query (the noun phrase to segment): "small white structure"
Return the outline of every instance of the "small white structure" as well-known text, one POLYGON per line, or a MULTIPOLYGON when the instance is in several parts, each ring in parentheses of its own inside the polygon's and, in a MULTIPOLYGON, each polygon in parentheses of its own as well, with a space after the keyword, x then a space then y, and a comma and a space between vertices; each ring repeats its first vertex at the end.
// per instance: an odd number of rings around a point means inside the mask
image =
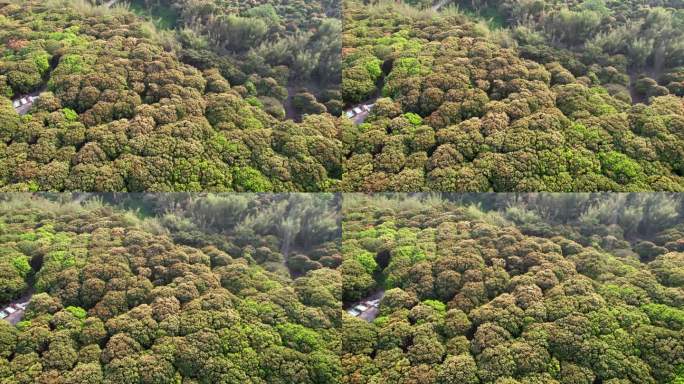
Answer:
POLYGON ((367 302, 367 304, 375 308, 378 308, 379 306, 380 300, 378 299, 374 299, 376 300, 371 300, 367 302))
MULTIPOLYGON (((366 114, 370 113, 375 104, 373 102, 368 104, 364 104, 358 105, 346 111, 345 112, 346 117, 351 119, 358 118, 365 119, 366 114)), ((362 121, 364 120, 359 120, 362 121)))
POLYGON ((9 314, 3 310, 4 311, 0 311, 0 319, 4 319, 4 318, 8 317, 9 314))
POLYGON ((40 97, 39 95, 28 95, 17 99, 13 101, 13 106, 16 111, 21 114, 26 114, 33 105, 40 97))

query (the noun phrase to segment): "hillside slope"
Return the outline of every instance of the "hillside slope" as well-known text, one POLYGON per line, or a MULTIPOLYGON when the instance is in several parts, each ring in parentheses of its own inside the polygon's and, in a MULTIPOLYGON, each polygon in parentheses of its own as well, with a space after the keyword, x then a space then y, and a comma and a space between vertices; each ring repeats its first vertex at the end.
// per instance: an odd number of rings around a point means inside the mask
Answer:
POLYGON ((343 232, 343 299, 348 303, 385 288, 378 315, 371 323, 344 313, 342 357, 345 383, 495 383, 499 384, 536 383, 590 384, 595 383, 679 383, 684 377, 684 223, 681 196, 651 195, 524 195, 500 197, 505 208, 492 208, 488 201, 500 198, 483 194, 467 196, 356 195, 345 202, 343 232), (563 207, 576 207, 576 212, 563 207))
POLYGON ((68 196, 14 195, 3 197, 0 207, 0 292, 7 292, 8 273, 14 270, 21 272, 35 292, 21 322, 15 327, 0 320, 0 382, 8 384, 33 383, 252 383, 308 383, 312 384, 337 383, 339 375, 340 277, 334 269, 320 268, 294 280, 265 270, 255 259, 260 255, 278 252, 269 236, 252 235, 251 240, 231 247, 231 255, 222 249, 225 242, 206 231, 203 246, 191 246, 175 228, 166 226, 171 219, 140 217, 140 211, 104 204, 98 196, 81 202, 68 196))
POLYGON ((495 28, 472 15, 448 9, 439 13, 384 1, 370 5, 351 0, 345 2, 343 78, 342 92, 346 102, 352 104, 380 96, 366 121, 344 131, 345 160, 342 188, 346 191, 605 191, 684 190, 684 104, 681 97, 664 93, 653 94, 648 104, 632 104, 601 81, 611 70, 607 67, 586 68, 585 74, 576 76, 560 62, 565 58, 550 51, 543 61, 520 48, 511 31, 495 28))
POLYGON ((233 86, 214 68, 201 70, 178 61, 176 38, 167 32, 160 32, 124 8, 93 7, 82 1, 62 0, 46 1, 33 0, 26 2, 0 1, 0 51, 5 52, 0 61, 0 188, 7 190, 59 191, 66 190, 103 191, 315 191, 332 189, 341 175, 342 144, 338 139, 343 122, 327 113, 305 116, 302 124, 273 117, 262 100, 256 97, 256 89, 279 89, 268 77, 247 85, 233 86), (3 96, 14 98, 35 91, 41 94, 27 115, 20 116, 3 96))

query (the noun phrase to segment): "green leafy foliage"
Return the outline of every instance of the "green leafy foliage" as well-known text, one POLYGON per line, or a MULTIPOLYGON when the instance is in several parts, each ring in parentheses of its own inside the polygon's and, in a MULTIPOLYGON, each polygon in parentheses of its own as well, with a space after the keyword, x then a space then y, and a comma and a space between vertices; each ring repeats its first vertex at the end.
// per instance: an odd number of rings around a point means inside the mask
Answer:
MULTIPOLYGON (((158 25, 173 25, 181 47, 180 55, 202 69, 210 67, 218 68, 232 85, 250 88, 250 84, 262 83, 256 90, 261 97, 270 97, 287 106, 289 117, 299 118, 304 114, 313 113, 295 107, 294 116, 285 86, 290 88, 289 92, 301 88, 315 95, 322 104, 334 100, 339 102, 339 95, 332 95, 338 90, 340 79, 341 25, 339 20, 341 7, 339 0, 309 1, 260 0, 255 2, 212 0, 202 2, 182 0, 168 0, 163 2, 151 1, 138 1, 136 8, 138 14, 147 15, 153 20, 161 20, 158 25)), ((323 106, 322 110, 338 115, 340 111, 323 106)))
MULTIPOLYGON (((283 103, 288 99, 287 80, 297 69, 275 61, 265 68, 253 58, 254 53, 210 53, 184 46, 183 30, 174 33, 157 30, 124 7, 94 7, 87 1, 66 0, 48 1, 32 0, 19 7, 14 1, 0 4, 0 105, 0 191, 63 191, 67 190, 123 192, 162 191, 324 191, 336 189, 341 178, 342 144, 339 138, 345 122, 327 113, 327 105, 339 104, 339 92, 333 86, 321 88, 319 98, 307 92, 296 122, 286 119, 283 103), (22 96, 30 91, 41 94, 27 115, 19 116, 5 97, 22 96), (245 61, 242 71, 235 68, 232 60, 245 61)), ((334 45, 324 58, 320 46, 337 33, 334 17, 323 17, 321 4, 300 9, 295 4, 267 4, 253 9, 237 2, 220 7, 178 1, 168 6, 187 5, 178 16, 220 39, 220 30, 231 36, 225 43, 255 47, 298 36, 312 28, 318 32, 306 32, 305 49, 318 60, 326 61, 318 71, 328 74, 327 61, 334 61, 334 45), (295 19, 303 24, 294 31, 286 29, 287 22, 295 19), (321 17, 313 19, 306 17, 313 12, 321 17)), ((137 2, 136 9, 160 6, 159 2, 137 2)), ((308 61, 303 54, 297 60, 308 61)))
POLYGON ((684 201, 681 195, 657 194, 403 194, 347 195, 343 208, 343 302, 351 304, 382 292, 378 315, 371 323, 344 313, 343 323, 342 368, 347 382, 494 383, 578 383, 611 382, 673 383, 680 380, 684 354, 684 280, 679 280, 684 263, 682 241, 684 237, 684 201), (358 254, 373 254, 379 267, 371 272, 359 267, 358 254), (664 248, 662 252, 651 252, 656 247, 664 248), (649 258, 639 256, 647 249, 649 258))
POLYGON ((682 57, 682 5, 673 1, 515 1, 511 0, 455 1, 459 9, 427 10, 431 2, 409 2, 405 4, 383 1, 367 3, 351 0, 345 3, 343 78, 343 97, 349 105, 373 100, 375 107, 362 124, 346 126, 344 133, 345 155, 342 191, 391 192, 425 191, 470 192, 546 191, 561 192, 606 191, 684 191, 681 161, 682 149, 681 126, 684 116, 680 91, 682 57), (367 64, 381 62, 382 76, 371 76, 366 69, 367 64), (487 15, 494 15, 498 22, 483 22, 487 15), (644 55, 634 52, 643 41, 644 55), (497 30, 487 26, 501 24, 497 30))
MULTIPOLYGON (((296 195, 199 195, 183 194, 33 195, 13 194, 0 197, 0 293, 4 295, 11 280, 4 267, 21 255, 30 255, 37 279, 27 281, 35 291, 21 321, 14 326, 0 320, 0 383, 35 383, 59 380, 70 383, 221 383, 275 383, 332 384, 341 382, 339 347, 341 279, 334 266, 307 270, 294 279, 282 271, 284 243, 316 261, 336 254, 337 212, 330 196, 296 195)), ((0 296, 2 303, 12 298, 0 296)))

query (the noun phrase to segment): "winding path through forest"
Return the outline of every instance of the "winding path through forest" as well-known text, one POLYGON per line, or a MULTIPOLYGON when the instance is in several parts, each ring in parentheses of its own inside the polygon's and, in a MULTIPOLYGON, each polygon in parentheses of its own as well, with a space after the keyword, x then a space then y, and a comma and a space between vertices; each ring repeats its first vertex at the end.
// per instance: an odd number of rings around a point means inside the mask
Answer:
POLYGON ((644 95, 640 94, 637 90, 636 84, 639 78, 639 73, 635 71, 631 71, 629 74, 630 80, 629 88, 630 94, 632 100, 632 104, 642 103, 646 104, 648 100, 644 95))
POLYGON ((630 82, 628 87, 632 100, 632 104, 649 104, 650 101, 648 96, 641 93, 637 90, 637 83, 643 75, 644 76, 656 80, 660 78, 663 74, 663 69, 658 69, 652 66, 647 66, 647 67, 639 69, 632 68, 628 69, 627 73, 629 76, 630 82))
POLYGON ((294 98, 299 88, 293 85, 286 85, 287 93, 287 98, 283 103, 283 107, 285 110, 285 115, 286 119, 290 119, 296 122, 301 122, 302 115, 297 111, 294 105, 294 98))

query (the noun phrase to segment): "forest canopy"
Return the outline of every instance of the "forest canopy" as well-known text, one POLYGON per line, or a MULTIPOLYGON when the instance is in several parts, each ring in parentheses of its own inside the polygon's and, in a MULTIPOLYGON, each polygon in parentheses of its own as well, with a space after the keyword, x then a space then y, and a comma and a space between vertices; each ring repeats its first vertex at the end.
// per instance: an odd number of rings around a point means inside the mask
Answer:
POLYGON ((28 306, 17 323, 0 322, 0 383, 184 383, 439 384, 452 383, 487 384, 680 383, 684 378, 684 196, 677 194, 316 194, 4 194, 0 201, 0 305, 28 295, 28 306))
POLYGON ((256 95, 263 101, 268 103, 271 110, 284 108, 289 117, 301 117, 301 114, 328 112, 339 115, 341 103, 339 93, 341 41, 341 5, 338 0, 296 1, 272 0, 247 1, 239 0, 224 1, 214 0, 134 0, 129 3, 136 13, 155 21, 157 25, 174 31, 181 46, 179 55, 183 61, 202 69, 217 68, 232 85, 257 86, 256 95), (266 85, 258 86, 262 81, 268 81, 266 85))
POLYGON ((315 1, 124 0, 0 0, 0 191, 278 191, 452 191, 456 192, 517 191, 589 192, 594 191, 684 191, 684 5, 673 0, 479 1, 394 1, 328 0, 315 1), (16 107, 16 101, 37 97, 28 107, 16 107))
POLYGON ((345 383, 511 383, 561 383, 565 384, 620 383, 680 383, 684 378, 684 202, 682 195, 656 194, 423 194, 349 195, 343 206, 343 300, 347 307, 373 293, 382 292, 378 316, 369 322, 344 313, 342 356, 345 383))
MULTIPOLYGON (((45 195, 11 194, 0 197, 0 293, 16 297, 23 290, 33 295, 22 320, 14 326, 0 319, 0 382, 8 384, 31 383, 261 383, 336 383, 340 374, 339 345, 341 279, 338 272, 313 260, 339 257, 339 203, 334 195, 193 195, 45 195), (317 265, 293 277, 272 265, 286 262, 288 255, 309 255, 305 263, 317 265), (282 246, 288 240, 291 253, 282 246)), ((2 296, 0 304, 13 298, 2 296)))
POLYGON ((343 76, 342 93, 346 104, 373 102, 374 106, 367 119, 345 130, 343 137, 345 155, 342 189, 346 191, 439 191, 452 192, 521 191, 583 192, 602 191, 684 191, 684 139, 684 108, 682 88, 684 12, 681 2, 649 1, 454 1, 460 8, 419 9, 433 4, 399 4, 387 1, 370 2, 345 1, 343 76))
MULTIPOLYGON (((123 6, 93 6, 82 0, 0 1, 0 164, 0 189, 10 191, 236 191, 241 192, 280 191, 325 191, 334 189, 341 177, 342 144, 339 137, 345 122, 328 113, 328 109, 309 94, 293 94, 293 102, 305 109, 298 122, 286 118, 280 100, 288 99, 288 91, 273 77, 250 72, 237 81, 219 64, 200 65, 188 59, 176 32, 160 29, 123 6), (39 98, 26 113, 17 113, 10 101, 31 92, 39 98)), ((314 40, 328 46, 324 40, 314 40)))

